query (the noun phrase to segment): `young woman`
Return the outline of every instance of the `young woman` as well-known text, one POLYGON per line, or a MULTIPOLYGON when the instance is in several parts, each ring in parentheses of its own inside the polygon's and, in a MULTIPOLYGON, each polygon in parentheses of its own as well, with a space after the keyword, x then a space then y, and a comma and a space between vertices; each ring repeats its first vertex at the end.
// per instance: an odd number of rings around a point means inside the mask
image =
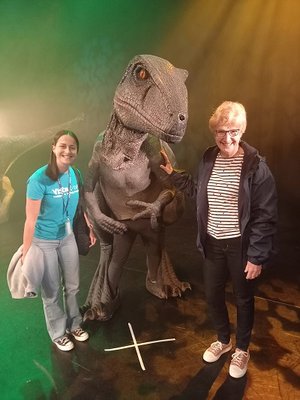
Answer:
MULTIPOLYGON (((48 333, 51 339, 60 350, 68 351, 74 348, 74 343, 70 340, 70 336, 79 341, 86 341, 89 336, 80 326, 82 320, 76 297, 79 290, 79 258, 77 246, 72 230, 72 226, 79 198, 79 190, 76 175, 71 165, 75 162, 79 148, 79 142, 77 136, 71 131, 63 130, 56 134, 53 141, 50 160, 49 164, 40 168, 31 175, 27 183, 26 210, 26 218, 23 237, 23 262, 30 247, 35 245, 43 251, 44 273, 41 284, 41 294, 48 333), (60 295, 62 285, 63 302, 60 295)), ((96 240, 90 224, 90 246, 95 244, 96 240)))

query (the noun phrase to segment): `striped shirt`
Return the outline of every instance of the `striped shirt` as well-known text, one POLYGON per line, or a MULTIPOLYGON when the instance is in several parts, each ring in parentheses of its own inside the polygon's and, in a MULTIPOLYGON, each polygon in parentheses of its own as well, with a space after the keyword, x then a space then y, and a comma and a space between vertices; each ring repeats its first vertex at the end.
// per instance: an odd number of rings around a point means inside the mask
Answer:
POLYGON ((235 157, 227 158, 222 157, 219 153, 216 159, 207 188, 208 203, 209 207, 208 212, 208 220, 207 233, 214 238, 219 239, 235 238, 241 235, 239 226, 238 211, 238 199, 240 178, 244 155, 240 154, 235 157))

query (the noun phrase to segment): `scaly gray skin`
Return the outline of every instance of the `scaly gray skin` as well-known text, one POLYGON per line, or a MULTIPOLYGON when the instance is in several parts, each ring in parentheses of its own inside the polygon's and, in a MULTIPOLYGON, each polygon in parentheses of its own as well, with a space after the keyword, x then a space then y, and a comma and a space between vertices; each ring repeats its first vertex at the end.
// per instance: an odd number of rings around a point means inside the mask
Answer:
POLYGON ((7 221, 9 218, 9 207, 14 194, 14 188, 7 174, 9 170, 20 157, 26 153, 49 139, 57 132, 62 129, 70 128, 74 123, 84 119, 84 115, 80 113, 80 115, 71 120, 59 125, 51 127, 42 131, 33 132, 26 135, 10 136, 0 136, 0 224, 7 221))
MULTIPOLYGON (((129 64, 122 79, 115 92, 112 116, 105 132, 95 144, 85 183, 85 197, 89 213, 100 241, 100 261, 92 282, 84 308, 84 319, 106 320, 111 317, 119 302, 119 296, 111 293, 108 277, 108 272, 111 259, 117 249, 113 249, 113 235, 126 234, 127 228, 126 221, 144 218, 150 219, 152 229, 159 230, 162 224, 174 222, 183 211, 183 193, 177 193, 170 183, 168 176, 159 168, 162 160, 159 150, 163 149, 172 157, 172 152, 167 143, 178 143, 184 135, 187 123, 187 90, 185 84, 187 72, 177 68, 164 59, 150 55, 141 55, 134 58, 129 64)), ((190 285, 177 279, 164 245, 161 234, 157 239, 161 245, 161 261, 157 269, 156 283, 150 282, 148 270, 145 287, 154 295, 161 298, 180 296, 190 285)))

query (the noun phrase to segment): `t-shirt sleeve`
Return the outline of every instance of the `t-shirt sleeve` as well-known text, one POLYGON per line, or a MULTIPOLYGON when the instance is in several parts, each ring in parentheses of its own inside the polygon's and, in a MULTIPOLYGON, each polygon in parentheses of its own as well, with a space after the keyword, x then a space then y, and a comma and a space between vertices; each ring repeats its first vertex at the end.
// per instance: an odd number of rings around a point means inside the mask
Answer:
POLYGON ((45 190, 45 186, 39 181, 38 180, 31 177, 31 178, 28 179, 27 184, 27 188, 26 197, 33 200, 41 200, 44 196, 45 190))

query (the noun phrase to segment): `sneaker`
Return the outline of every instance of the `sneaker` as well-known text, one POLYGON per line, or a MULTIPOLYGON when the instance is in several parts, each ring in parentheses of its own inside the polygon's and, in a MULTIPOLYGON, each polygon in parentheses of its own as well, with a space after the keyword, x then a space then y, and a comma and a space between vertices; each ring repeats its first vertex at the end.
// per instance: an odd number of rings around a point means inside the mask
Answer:
POLYGON ((76 340, 82 342, 88 340, 89 336, 89 334, 81 328, 80 327, 74 330, 69 332, 76 340))
POLYGON ((37 293, 32 291, 28 292, 26 292, 24 296, 26 298, 35 298, 37 297, 37 293))
POLYGON ((247 367, 250 356, 249 352, 240 350, 241 349, 236 348, 236 349, 233 355, 232 354, 232 359, 230 364, 229 371, 230 376, 234 378, 240 378, 244 376, 247 370, 247 367))
POLYGON ((74 347, 74 345, 72 341, 71 342, 67 336, 64 336, 59 339, 55 340, 54 343, 58 348, 59 349, 63 351, 69 351, 73 349, 74 347))
POLYGON ((216 361, 220 358, 222 354, 229 352, 232 348, 232 344, 231 340, 228 344, 224 344, 219 341, 217 341, 212 343, 208 349, 204 352, 203 357, 204 361, 211 363, 216 361))

